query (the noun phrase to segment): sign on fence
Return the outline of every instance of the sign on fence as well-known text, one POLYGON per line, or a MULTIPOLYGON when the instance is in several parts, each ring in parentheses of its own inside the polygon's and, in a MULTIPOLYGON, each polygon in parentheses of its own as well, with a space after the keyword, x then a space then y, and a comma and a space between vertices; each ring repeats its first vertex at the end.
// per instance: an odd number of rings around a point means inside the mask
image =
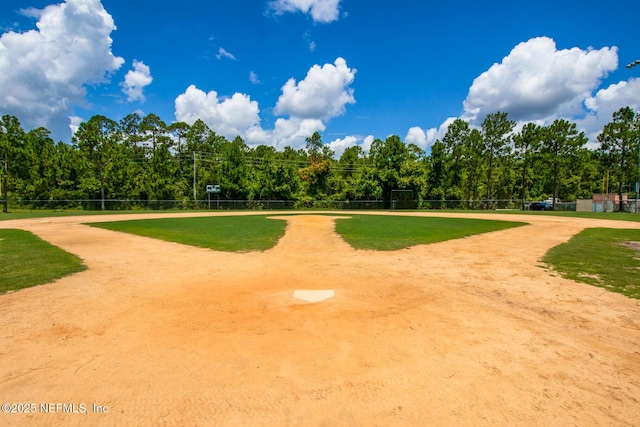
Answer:
POLYGON ((206 185, 206 192, 209 193, 219 194, 221 192, 221 188, 220 185, 206 185))

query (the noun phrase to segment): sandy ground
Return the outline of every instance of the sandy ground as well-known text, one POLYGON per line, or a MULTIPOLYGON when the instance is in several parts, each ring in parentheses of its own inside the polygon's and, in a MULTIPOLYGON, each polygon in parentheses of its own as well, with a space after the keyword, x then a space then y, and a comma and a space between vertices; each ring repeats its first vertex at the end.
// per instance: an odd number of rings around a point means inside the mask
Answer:
MULTIPOLYGON (((527 221, 524 227, 392 252, 354 251, 334 231, 335 223, 349 214, 292 216, 274 212, 274 220, 288 220, 287 232, 276 247, 263 253, 223 253, 93 228, 81 223, 102 220, 106 217, 38 219, 0 222, 0 227, 26 229, 82 258, 89 270, 49 284, 0 296, 0 403, 34 404, 35 413, 0 413, 0 425, 201 426, 217 425, 296 426, 388 426, 447 425, 640 426, 640 301, 556 277, 541 267, 539 259, 549 249, 589 226, 640 228, 640 224, 540 216, 510 216, 504 219, 527 221), (292 297, 295 289, 334 289, 336 297, 313 305, 292 297)), ((119 214, 110 220, 129 219, 119 214)))

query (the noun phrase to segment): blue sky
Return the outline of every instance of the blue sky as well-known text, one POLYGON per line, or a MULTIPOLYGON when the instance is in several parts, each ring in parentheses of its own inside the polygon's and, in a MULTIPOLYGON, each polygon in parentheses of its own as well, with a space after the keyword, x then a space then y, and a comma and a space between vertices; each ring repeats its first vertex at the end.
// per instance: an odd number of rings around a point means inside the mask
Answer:
POLYGON ((640 109, 640 66, 629 70, 624 66, 640 57, 639 1, 624 0, 609 4, 592 1, 416 1, 375 2, 360 0, 236 0, 232 1, 168 0, 144 1, 100 0, 3 0, 0 7, 0 113, 16 115, 27 129, 43 125, 51 130, 56 140, 70 141, 72 127, 98 113, 117 120, 132 112, 157 114, 166 122, 204 120, 215 131, 231 139, 238 133, 250 144, 303 147, 305 138, 317 130, 338 154, 346 147, 357 144, 367 148, 372 139, 396 135, 427 150, 454 118, 463 118, 478 126, 486 114, 504 110, 521 124, 532 120, 543 125, 561 117, 575 121, 595 145, 596 137, 616 109, 629 105, 640 109))

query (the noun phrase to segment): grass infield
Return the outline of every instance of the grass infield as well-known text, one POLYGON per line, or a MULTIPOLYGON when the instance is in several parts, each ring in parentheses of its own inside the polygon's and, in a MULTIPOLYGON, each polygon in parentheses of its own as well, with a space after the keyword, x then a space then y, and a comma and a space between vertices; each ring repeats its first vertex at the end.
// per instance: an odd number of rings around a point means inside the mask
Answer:
POLYGON ((356 215, 348 220, 341 220, 336 222, 336 231, 353 247, 357 249, 369 249, 385 251, 397 250, 417 245, 434 243, 494 231, 525 225, 527 223, 509 221, 493 220, 423 217, 394 216, 356 215))
POLYGON ((584 230, 565 243, 551 249, 545 256, 542 261, 563 277, 569 279, 601 287, 607 290, 623 294, 630 297, 640 299, 640 230, 628 229, 589 228, 584 230))
POLYGON ((11 229, 0 229, 0 278, 0 294, 6 292, 48 283, 73 273, 79 272, 86 269, 80 258, 52 245, 27 231, 11 229))
POLYGON ((221 251, 235 252, 258 251, 263 251, 273 247, 284 234, 287 222, 268 219, 265 215, 252 216, 231 216, 137 220, 97 223, 90 223, 89 225, 114 231, 124 232, 184 244, 221 251))

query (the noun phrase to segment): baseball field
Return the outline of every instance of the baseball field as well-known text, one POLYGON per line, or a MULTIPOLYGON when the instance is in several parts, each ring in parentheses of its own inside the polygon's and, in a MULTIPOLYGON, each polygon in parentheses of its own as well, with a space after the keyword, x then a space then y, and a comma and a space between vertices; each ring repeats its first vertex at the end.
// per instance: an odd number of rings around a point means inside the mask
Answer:
MULTIPOLYGON (((13 426, 171 426, 397 426, 459 425, 640 426, 640 300, 560 277, 540 262, 548 251, 588 228, 640 229, 638 222, 536 215, 497 215, 472 213, 402 213, 403 217, 433 217, 516 221, 524 224, 427 244, 408 244, 371 249, 342 237, 335 229, 360 215, 342 212, 271 212, 268 217, 283 230, 275 241, 250 249, 200 247, 88 225, 89 223, 191 216, 222 217, 230 213, 78 216, 0 221, 0 228, 25 230, 81 259, 86 269, 53 282, 0 295, 0 425, 13 426), (325 298, 314 302, 295 297, 316 290, 325 298)), ((379 230, 389 242, 390 230, 379 230)))

